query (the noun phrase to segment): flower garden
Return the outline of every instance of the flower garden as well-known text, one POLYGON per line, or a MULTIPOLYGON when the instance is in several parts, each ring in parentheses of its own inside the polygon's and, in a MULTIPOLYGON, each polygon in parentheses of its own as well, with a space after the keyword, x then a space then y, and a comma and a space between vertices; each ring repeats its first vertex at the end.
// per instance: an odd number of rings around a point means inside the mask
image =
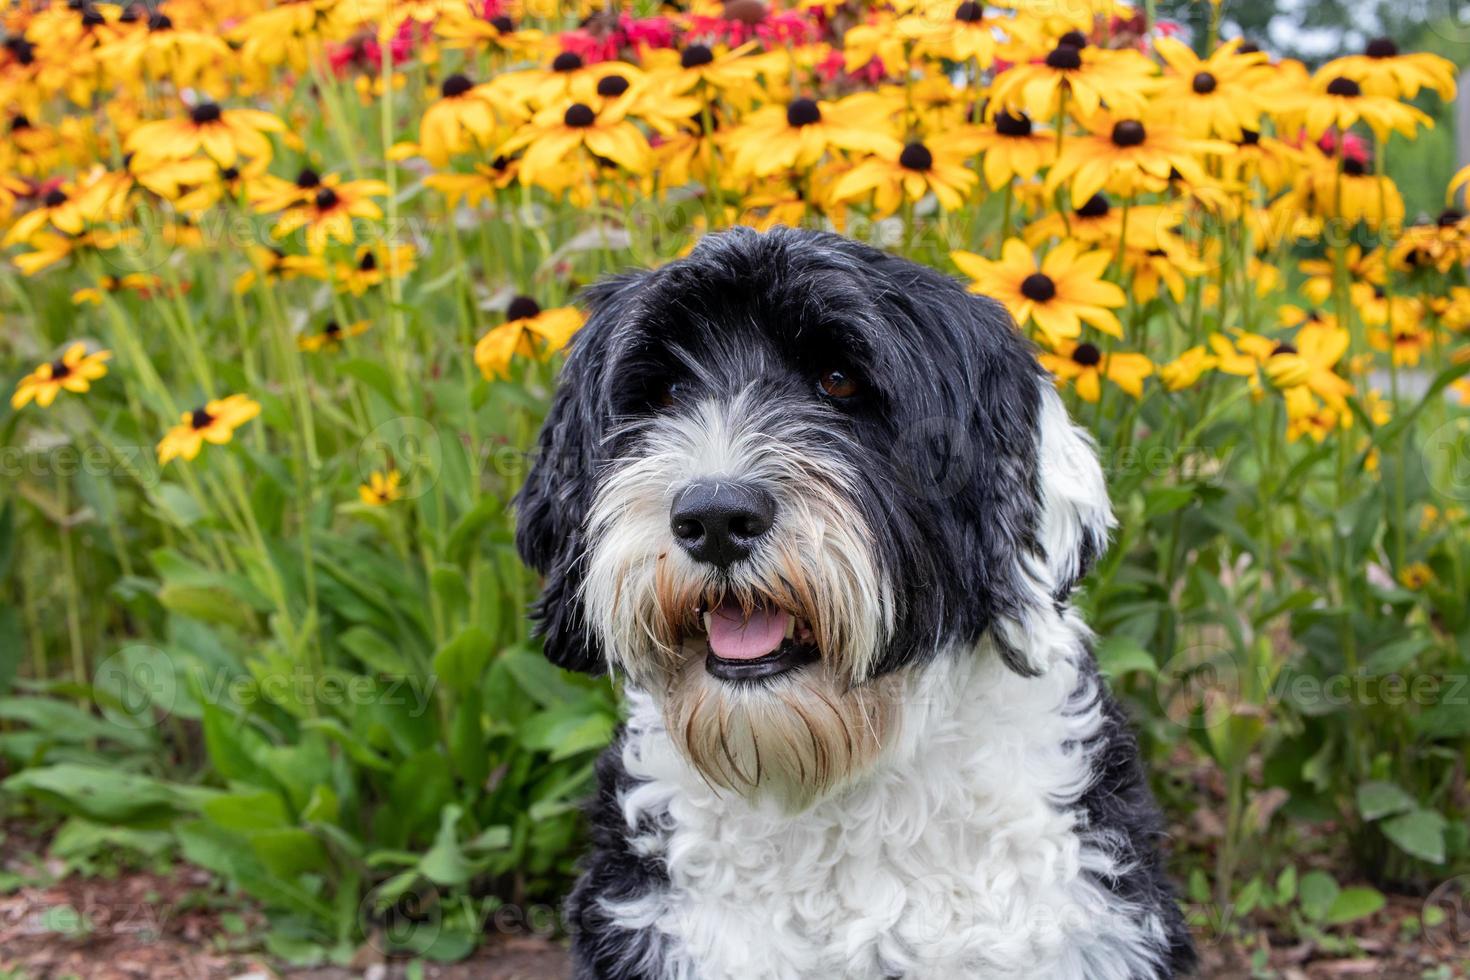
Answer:
MULTIPOLYGON (((1383 933, 1449 969, 1470 958, 1463 908, 1470 893, 1470 279, 1470 220, 1453 204, 1470 171, 1429 173, 1418 149, 1457 94, 1453 62, 1382 39, 1311 66, 1220 36, 1218 4, 1201 35, 1108 0, 942 0, 553 4, 535 0, 169 0, 166 4, 23 3, 0 13, 0 235, 0 472, 0 827, 40 828, 53 877, 186 862, 266 917, 260 944, 278 961, 349 961, 366 942, 392 955, 454 961, 474 952, 499 909, 558 901, 582 844, 578 806, 619 713, 615 684, 561 673, 542 660, 524 614, 538 585, 515 557, 510 509, 565 346, 576 341, 578 290, 606 273, 675 259, 706 232, 735 225, 827 227, 941 268, 1007 305, 1100 447, 1121 526, 1082 595, 1104 670, 1136 720, 1174 836, 1173 868, 1201 941, 1254 952, 1306 941, 1322 956, 1369 957, 1383 933)), ((27 886, 34 872, 0 864, 0 893, 27 886)))

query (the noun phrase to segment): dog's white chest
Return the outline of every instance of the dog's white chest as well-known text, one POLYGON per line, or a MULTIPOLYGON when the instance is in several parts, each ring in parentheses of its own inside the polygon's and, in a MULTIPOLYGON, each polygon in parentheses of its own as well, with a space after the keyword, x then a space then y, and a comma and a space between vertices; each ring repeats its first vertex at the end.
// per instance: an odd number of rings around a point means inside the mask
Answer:
POLYGON ((1074 668, 1061 662, 1044 678, 1022 679, 987 658, 961 657, 948 667, 930 665, 916 681, 904 731, 881 766, 862 782, 797 815, 715 794, 692 773, 673 748, 649 699, 636 697, 624 758, 631 774, 646 781, 623 800, 626 814, 658 829, 639 838, 637 845, 665 861, 670 887, 630 903, 608 906, 620 920, 667 936, 661 976, 674 980, 838 977, 855 980, 1049 977, 1107 978, 1149 975, 1146 933, 1088 874, 1112 870, 1109 855, 1081 842, 1075 814, 1064 805, 1085 790, 1090 775, 1084 745, 1099 721, 1094 714, 1064 711, 1078 679, 1074 668))

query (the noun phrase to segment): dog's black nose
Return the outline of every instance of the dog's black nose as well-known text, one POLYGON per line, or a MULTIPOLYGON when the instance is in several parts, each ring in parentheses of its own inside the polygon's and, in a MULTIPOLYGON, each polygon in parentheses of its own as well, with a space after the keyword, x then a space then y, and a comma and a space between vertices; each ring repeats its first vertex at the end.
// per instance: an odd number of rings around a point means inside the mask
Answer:
POLYGON ((671 528, 681 546, 696 560, 724 569, 748 556, 758 539, 771 529, 776 513, 775 501, 769 493, 750 485, 726 481, 703 481, 691 484, 678 494, 671 509, 671 528))

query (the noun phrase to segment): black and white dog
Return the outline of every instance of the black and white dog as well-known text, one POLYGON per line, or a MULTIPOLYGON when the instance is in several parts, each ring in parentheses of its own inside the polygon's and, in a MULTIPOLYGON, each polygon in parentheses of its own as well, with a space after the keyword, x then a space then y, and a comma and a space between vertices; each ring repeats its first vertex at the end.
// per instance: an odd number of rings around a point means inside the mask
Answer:
POLYGON ((594 286, 589 321, 574 341, 520 504, 518 546, 546 583, 536 612, 549 658, 566 668, 624 676, 630 718, 600 763, 591 855, 568 905, 578 977, 662 980, 1077 978, 1111 980, 1176 976, 1193 963, 1190 939, 1160 864, 1161 824, 1124 719, 1102 685, 1069 592, 1104 546, 1113 519, 1097 456, 1003 309, 934 271, 831 234, 738 229, 705 238, 685 260, 594 286))

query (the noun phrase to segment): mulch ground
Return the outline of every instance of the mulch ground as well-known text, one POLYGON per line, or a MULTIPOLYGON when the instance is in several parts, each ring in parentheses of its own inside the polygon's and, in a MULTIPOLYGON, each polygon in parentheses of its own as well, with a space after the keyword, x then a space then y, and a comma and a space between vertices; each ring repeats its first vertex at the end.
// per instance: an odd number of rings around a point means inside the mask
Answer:
MULTIPOLYGON (((112 877, 67 877, 45 884, 65 870, 37 855, 34 844, 11 832, 0 845, 0 870, 33 882, 0 894, 0 980, 45 980, 77 977, 86 980, 215 980, 357 980, 397 980, 406 976, 407 965, 365 955, 350 968, 287 969, 271 963, 259 950, 260 915, 223 896, 208 874, 181 864, 163 873, 132 871, 112 877)), ((1356 929, 1357 954, 1350 957, 1301 942, 1260 938, 1272 976, 1288 980, 1349 977, 1418 980, 1426 976, 1466 977, 1470 951, 1466 936, 1406 941, 1399 924, 1418 915, 1419 902, 1408 898, 1392 900, 1385 910, 1356 929)), ((538 938, 520 937, 497 940, 463 963, 424 966, 423 976, 435 980, 564 980, 571 974, 565 952, 557 943, 538 938)), ((1234 941, 1201 935, 1202 978, 1245 978, 1253 975, 1251 953, 1234 941)))

